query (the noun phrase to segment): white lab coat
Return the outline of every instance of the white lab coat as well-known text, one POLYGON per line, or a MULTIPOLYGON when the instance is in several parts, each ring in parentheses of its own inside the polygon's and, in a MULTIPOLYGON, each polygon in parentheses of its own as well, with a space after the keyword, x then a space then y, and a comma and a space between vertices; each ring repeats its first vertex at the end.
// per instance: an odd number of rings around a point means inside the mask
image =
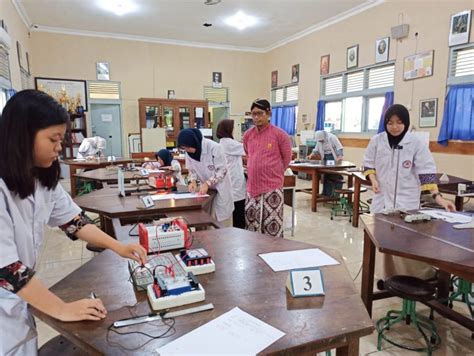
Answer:
MULTIPOLYGON (((172 177, 173 177, 175 182, 179 183, 181 185, 185 185, 185 182, 183 176, 182 178, 181 170, 181 166, 178 160, 172 160, 171 163, 172 173, 172 177)), ((144 163, 143 162, 142 167, 146 167, 148 165, 152 166, 154 170, 155 169, 159 169, 161 166, 159 162, 155 161, 148 161, 144 163)))
MULTIPOLYGON (((43 241, 44 225, 57 226, 65 224, 82 211, 59 184, 54 190, 48 190, 38 183, 35 194, 22 200, 18 196, 11 193, 4 181, 0 178, 0 224, 2 231, 0 235, 0 269, 17 261, 21 261, 26 266, 34 270, 36 267, 38 255, 43 241)), ((37 334, 33 317, 29 311, 27 303, 17 295, 0 287, 0 355, 37 355, 37 334)))
POLYGON ((85 159, 88 157, 92 156, 96 156, 98 152, 99 151, 95 142, 95 137, 90 137, 88 138, 84 138, 79 147, 78 151, 77 158, 81 159, 85 159))
POLYGON ((396 208, 405 210, 418 209, 420 204, 421 183, 420 185, 419 175, 426 174, 436 174, 436 168, 434 160, 427 146, 416 136, 407 131, 402 141, 398 144, 403 148, 399 150, 391 150, 386 132, 383 132, 372 137, 366 150, 364 157, 364 167, 374 168, 375 170, 381 193, 375 194, 372 201, 371 212, 376 213, 382 212, 383 208, 392 209, 394 203, 397 166, 398 159, 398 180, 397 187, 396 208))
POLYGON ((322 160, 326 154, 332 154, 335 161, 336 160, 339 152, 342 154, 343 147, 341 143, 338 138, 334 134, 324 131, 317 131, 322 133, 316 135, 316 147, 313 149, 312 154, 317 154, 318 152, 321 156, 322 160), (318 141, 319 136, 325 137, 323 142, 318 141))
MULTIPOLYGON (((381 192, 372 196, 371 213, 381 213, 385 208, 389 209, 393 208, 395 192, 395 185, 398 155, 400 152, 397 189, 396 208, 403 210, 419 209, 420 203, 421 185, 419 175, 424 174, 436 174, 436 168, 434 160, 426 144, 421 141, 417 136, 407 132, 399 144, 403 149, 397 150, 391 150, 388 140, 387 133, 383 132, 372 137, 366 150, 363 164, 365 168, 374 168, 381 192)), ((377 252, 376 257, 375 272, 376 278, 386 279, 394 275, 409 275, 424 279, 432 277, 435 273, 429 264, 396 256, 377 252)))
POLYGON ((246 196, 246 185, 243 167, 242 158, 245 154, 243 144, 233 139, 229 138, 222 138, 219 143, 223 150, 226 159, 228 171, 231 180, 233 201, 235 202, 245 200, 246 196))
POLYGON ((189 176, 191 180, 198 178, 201 182, 206 182, 211 178, 216 177, 221 179, 220 183, 214 186, 209 187, 217 190, 217 194, 213 202, 212 211, 216 218, 219 222, 229 219, 232 215, 234 208, 231 183, 227 170, 225 157, 221 146, 217 143, 203 137, 202 144, 202 149, 200 161, 194 160, 186 153, 186 157, 185 161, 186 167, 189 171, 189 176))

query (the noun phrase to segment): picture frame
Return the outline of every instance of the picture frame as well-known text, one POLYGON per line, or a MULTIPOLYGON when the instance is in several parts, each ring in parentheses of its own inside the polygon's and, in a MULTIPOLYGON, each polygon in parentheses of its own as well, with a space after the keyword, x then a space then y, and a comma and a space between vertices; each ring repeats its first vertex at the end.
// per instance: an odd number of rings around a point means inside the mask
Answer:
POLYGON ((298 83, 299 81, 299 64, 296 64, 292 66, 291 79, 291 83, 298 83))
POLYGON ((271 88, 276 88, 278 85, 278 71, 272 71, 271 74, 271 88))
POLYGON ((419 121, 419 128, 433 127, 437 127, 437 120, 438 98, 433 98, 431 99, 426 99, 420 100, 419 121))
POLYGON ((16 42, 18 59, 20 69, 27 70, 26 66, 26 62, 22 48, 22 47, 19 41, 16 42))
POLYGON ((358 44, 347 48, 346 64, 346 68, 348 69, 357 68, 358 66, 358 54, 359 46, 358 44))
POLYGON ((26 60, 27 70, 28 74, 31 74, 30 68, 30 64, 29 53, 27 52, 25 52, 26 60))
POLYGON ((375 63, 380 63, 388 61, 389 57, 389 56, 390 37, 387 37, 376 40, 375 47, 375 63))
POLYGON ((176 99, 175 90, 168 90, 167 93, 167 98, 170 99, 176 99))
POLYGON ((325 75, 329 74, 330 62, 330 55, 328 54, 320 57, 320 75, 325 75))
POLYGON ((212 87, 215 88, 222 88, 222 72, 213 72, 212 75, 212 87))
POLYGON ((88 111, 88 106, 86 82, 85 80, 51 78, 39 77, 35 77, 35 88, 45 92, 54 98, 64 107, 70 112, 76 112, 77 107, 83 106, 83 111, 88 111))
POLYGON ((108 62, 96 62, 96 70, 97 80, 106 80, 106 81, 110 80, 110 67, 108 62))
POLYGON ((430 50, 422 53, 409 56, 404 58, 403 71, 403 78, 405 81, 410 80, 426 77, 432 76, 433 74, 434 54, 434 50, 430 50))
POLYGON ((449 46, 453 46, 461 44, 469 43, 470 28, 471 24, 471 10, 466 10, 455 14, 451 16, 451 20, 449 38, 449 46))

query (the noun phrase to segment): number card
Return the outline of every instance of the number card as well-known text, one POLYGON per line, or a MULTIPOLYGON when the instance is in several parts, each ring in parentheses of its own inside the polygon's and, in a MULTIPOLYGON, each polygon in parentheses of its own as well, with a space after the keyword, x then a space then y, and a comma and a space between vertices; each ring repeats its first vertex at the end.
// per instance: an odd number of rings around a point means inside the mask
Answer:
POLYGON ((300 269, 290 270, 287 282, 287 287, 293 297, 315 296, 324 295, 324 285, 322 273, 319 268, 309 268, 305 269, 300 269))
POLYGON ((143 203, 145 207, 145 208, 149 208, 154 206, 155 205, 153 200, 151 196, 150 195, 146 195, 141 198, 143 203))

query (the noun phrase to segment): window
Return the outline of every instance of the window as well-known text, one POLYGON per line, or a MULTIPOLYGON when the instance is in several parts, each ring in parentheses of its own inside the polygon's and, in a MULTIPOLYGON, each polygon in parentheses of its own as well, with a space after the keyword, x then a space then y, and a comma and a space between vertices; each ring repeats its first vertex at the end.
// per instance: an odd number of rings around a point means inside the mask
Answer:
POLYGON ((474 83, 474 44, 471 43, 466 45, 454 47, 451 49, 449 66, 448 81, 448 85, 465 84, 474 83))
POLYGON ((298 85, 287 85, 278 88, 272 89, 271 94, 271 102, 272 106, 293 105, 297 105, 298 97, 298 85))
POLYGON ((377 65, 324 77, 322 77, 321 84, 321 100, 326 101, 325 110, 325 123, 331 123, 335 131, 353 133, 358 133, 377 130, 385 101, 385 93, 394 90, 394 79, 395 69, 394 62, 377 65))

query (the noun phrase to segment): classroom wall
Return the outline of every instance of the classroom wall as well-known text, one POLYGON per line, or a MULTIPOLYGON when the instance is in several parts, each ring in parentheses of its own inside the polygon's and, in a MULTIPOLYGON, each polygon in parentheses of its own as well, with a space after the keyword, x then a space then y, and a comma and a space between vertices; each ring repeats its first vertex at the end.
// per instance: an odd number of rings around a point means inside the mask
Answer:
POLYGON ((229 93, 232 113, 243 113, 248 110, 253 99, 268 94, 263 75, 263 55, 258 53, 209 49, 124 40, 35 32, 31 34, 34 59, 33 66, 34 75, 44 77, 96 80, 96 61, 110 62, 110 80, 121 82, 123 115, 123 141, 124 153, 128 152, 128 133, 139 133, 138 99, 144 97, 167 98, 167 89, 174 89, 178 99, 203 99, 203 86, 211 85, 212 71, 223 72, 223 87, 230 87, 229 93))
MULTIPOLYGON (((390 40, 389 60, 395 60, 395 102, 403 104, 410 108, 411 122, 418 129, 419 101, 423 99, 438 98, 437 128, 424 128, 419 131, 429 131, 431 142, 437 139, 444 108, 449 55, 448 38, 451 15, 460 11, 473 8, 473 1, 401 1, 387 1, 387 2, 271 51, 264 55, 266 87, 271 87, 271 71, 278 70, 279 85, 290 82, 291 66, 300 63, 298 131, 303 127, 301 120, 302 114, 307 114, 314 126, 317 101, 320 95, 320 57, 330 53, 330 74, 346 71, 346 48, 359 43, 359 67, 375 64, 375 40, 390 36, 390 28, 399 24, 406 23, 410 25, 409 36, 401 40, 390 40), (403 81, 403 58, 410 55, 434 49, 434 76, 408 81, 403 81)), ((470 155, 448 154, 434 153, 439 172, 448 172, 453 175, 474 179, 474 152, 470 155)), ((362 160, 364 149, 352 147, 345 147, 346 158, 360 164, 362 160)), ((362 138, 370 138, 369 134, 341 134, 341 137, 362 138)), ((474 26, 471 26, 471 43, 474 39, 474 26)))
POLYGON ((27 52, 31 55, 31 40, 29 36, 29 32, 19 16, 11 1, 4 0, 0 0, 0 19, 4 20, 8 28, 8 33, 11 38, 11 47, 9 51, 9 58, 11 75, 12 85, 16 90, 21 90, 21 80, 20 69, 17 50, 17 40, 20 44, 24 53, 27 52))

